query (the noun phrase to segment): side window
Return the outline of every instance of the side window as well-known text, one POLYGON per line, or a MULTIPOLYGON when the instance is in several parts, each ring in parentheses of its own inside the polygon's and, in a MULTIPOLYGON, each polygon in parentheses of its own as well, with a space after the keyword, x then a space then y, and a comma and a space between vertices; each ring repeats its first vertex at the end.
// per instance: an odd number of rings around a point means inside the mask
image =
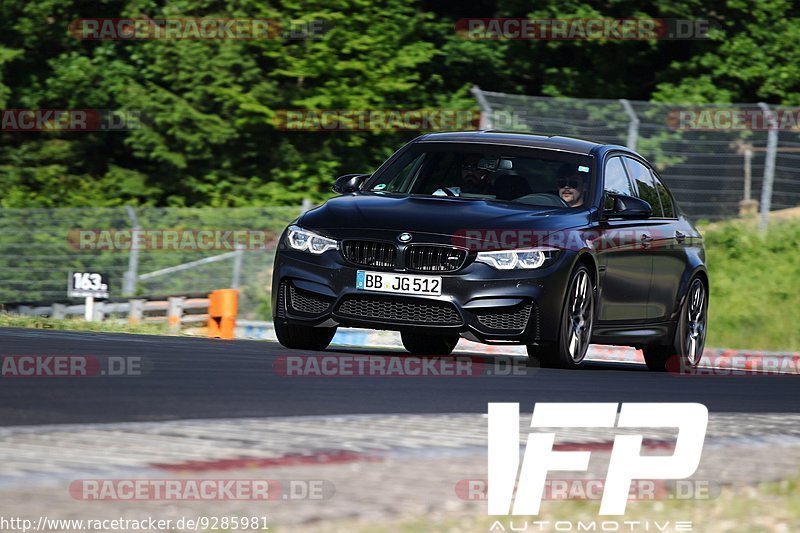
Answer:
POLYGON ((375 191, 395 192, 406 189, 409 181, 415 177, 421 165, 425 159, 425 154, 414 154, 409 151, 394 163, 392 168, 388 172, 384 173, 380 180, 372 184, 370 190, 375 191))
POLYGON ((669 192, 659 177, 653 171, 653 176, 655 184, 663 209, 665 218, 675 218, 676 216, 672 198, 669 192))
MULTIPOLYGON (((620 157, 613 157, 606 162, 604 176, 604 193, 613 193, 626 195, 630 196, 634 195, 624 167, 620 157)), ((613 208, 610 198, 607 194, 604 194, 604 208, 609 209, 613 208)))
POLYGON ((658 218, 663 218, 664 214, 661 205, 653 176, 649 168, 634 159, 626 157, 625 162, 633 182, 638 192, 637 196, 646 201, 652 206, 653 213, 653 217, 658 218))

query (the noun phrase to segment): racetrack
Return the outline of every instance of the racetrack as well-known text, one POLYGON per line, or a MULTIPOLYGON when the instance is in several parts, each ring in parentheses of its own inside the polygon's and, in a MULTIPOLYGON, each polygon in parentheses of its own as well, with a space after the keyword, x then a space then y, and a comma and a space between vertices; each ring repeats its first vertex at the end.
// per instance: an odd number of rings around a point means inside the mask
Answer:
MULTIPOLYGON (((471 354, 481 361, 475 364, 475 376, 413 377, 287 377, 276 371, 285 355, 319 355, 323 353, 288 351, 276 343, 257 341, 221 341, 209 339, 15 329, 1 329, 0 334, 0 356, 93 356, 100 360, 110 356, 141 357, 146 371, 142 376, 62 378, 4 378, 0 392, 0 426, 19 425, 228 418, 316 415, 381 414, 485 413, 489 402, 525 402, 528 408, 538 401, 598 402, 691 401, 703 403, 713 412, 740 412, 759 413, 800 412, 797 397, 797 378, 759 375, 702 377, 650 373, 641 365, 629 363, 590 363, 586 369, 577 371, 532 368, 516 375, 485 375, 492 370, 491 360, 480 354, 471 354)), ((373 355, 402 358, 401 352, 372 349, 344 350, 331 348, 325 355, 373 355)))
MULTIPOLYGON (((352 531, 349 520, 361 521, 369 532, 378 524, 411 518, 428 522, 436 517, 485 517, 485 501, 466 498, 457 488, 469 480, 487 480, 487 402, 494 401, 520 402, 520 432, 529 428, 534 401, 698 401, 708 406, 711 412, 703 457, 694 478, 700 486, 732 487, 795 477, 800 456, 800 416, 797 403, 797 376, 748 375, 707 377, 653 374, 637 363, 594 363, 579 371, 500 366, 486 355, 470 354, 468 376, 286 376, 287 356, 327 356, 326 361, 365 359, 396 363, 415 360, 390 349, 330 349, 323 353, 293 352, 273 342, 13 329, 0 329, 0 356, 3 360, 0 398, 0 497, 13 512, 35 524, 44 518, 77 520, 142 516, 175 521, 200 516, 262 517, 270 526, 288 530, 352 531), (153 496, 134 501, 117 494, 101 501, 86 501, 86 482, 154 484, 166 479, 195 480, 278 480, 275 502, 255 499, 205 500, 153 496), (83 356, 101 370, 109 360, 141 358, 143 375, 79 377, 14 377, 8 373, 10 360, 21 366, 21 356, 37 356, 37 362, 53 356, 83 356), (292 499, 283 488, 305 482, 325 483, 325 497, 292 499)), ((560 428, 558 437, 567 445, 590 446, 596 459, 588 478, 604 476, 615 428, 560 428)), ((656 453, 674 438, 673 428, 645 429, 643 446, 656 453)), ((697 508, 711 504, 698 496, 697 508)), ((478 526, 462 530, 486 531, 478 526)))

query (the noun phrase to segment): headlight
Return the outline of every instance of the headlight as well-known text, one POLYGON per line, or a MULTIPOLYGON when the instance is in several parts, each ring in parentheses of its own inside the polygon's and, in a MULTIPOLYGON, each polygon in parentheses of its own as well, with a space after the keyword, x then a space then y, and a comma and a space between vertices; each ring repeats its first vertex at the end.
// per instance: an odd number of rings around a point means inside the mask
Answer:
POLYGON ((332 249, 338 249, 338 241, 324 237, 312 232, 293 225, 289 227, 287 234, 286 241, 289 246, 296 250, 309 252, 318 255, 332 249))
POLYGON ((541 267, 546 263, 554 259, 559 250, 555 248, 534 248, 530 249, 524 249, 484 252, 478 252, 476 262, 482 262, 500 270, 525 269, 536 269, 541 267))

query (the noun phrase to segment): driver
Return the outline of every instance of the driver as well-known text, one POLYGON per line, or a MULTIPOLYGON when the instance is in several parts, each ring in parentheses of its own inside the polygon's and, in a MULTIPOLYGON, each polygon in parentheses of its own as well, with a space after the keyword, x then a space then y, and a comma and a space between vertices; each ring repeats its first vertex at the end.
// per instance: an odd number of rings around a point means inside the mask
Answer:
POLYGON ((489 179, 487 170, 479 168, 479 163, 481 159, 481 154, 467 154, 462 161, 461 176, 463 185, 462 192, 477 194, 482 194, 486 193, 489 185, 489 179))
POLYGON ((566 163, 559 168, 558 177, 558 187, 559 195, 564 202, 570 207, 580 207, 584 205, 584 197, 586 186, 586 179, 584 175, 578 171, 576 166, 570 163, 566 163))

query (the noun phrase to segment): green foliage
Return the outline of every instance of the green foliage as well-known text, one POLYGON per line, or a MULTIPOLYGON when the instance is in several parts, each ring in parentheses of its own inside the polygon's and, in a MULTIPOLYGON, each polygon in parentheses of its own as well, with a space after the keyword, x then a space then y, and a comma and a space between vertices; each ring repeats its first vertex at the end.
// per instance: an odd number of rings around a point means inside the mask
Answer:
POLYGON ((710 32, 710 40, 684 61, 674 61, 663 73, 665 80, 653 94, 654 99, 669 102, 701 103, 706 102, 752 102, 763 101, 793 105, 800 103, 800 51, 796 45, 800 36, 800 12, 796 3, 785 0, 750 1, 745 0, 703 4, 706 12, 715 14, 714 19, 720 26, 710 32))
MULTIPOLYGON (((128 131, 83 133, 0 133, 0 207, 21 207, 146 205, 165 206, 238 206, 297 203, 300 198, 325 199, 336 174, 370 171, 416 132, 288 132, 275 128, 276 112, 288 109, 476 109, 468 89, 475 83, 488 90, 555 96, 644 99, 685 102, 765 100, 774 103, 800 103, 800 66, 798 8, 787 0, 706 2, 621 0, 602 4, 580 0, 545 0, 533 4, 519 0, 484 1, 482 13, 464 11, 456 4, 394 0, 377 4, 366 0, 296 1, 120 0, 89 2, 78 0, 10 0, 0 4, 0 108, 111 109, 139 116, 141 128, 128 131), (718 24, 708 41, 499 41, 467 39, 455 32, 454 23, 463 16, 624 18, 637 17, 710 19, 718 24), (82 18, 154 17, 269 18, 283 23, 323 20, 328 30, 316 39, 81 41, 68 33, 69 22, 82 18)), ((653 138, 651 149, 657 151, 661 140, 653 138)))
POLYGON ((203 2, 194 0, 118 2, 91 5, 77 0, 40 0, 31 3, 13 2, 0 6, 0 27, 9 46, 0 47, 0 103, 19 108, 103 108, 140 116, 140 128, 125 132, 85 133, 7 133, 0 136, 0 180, 6 193, 0 202, 4 207, 113 205, 236 206, 267 204, 297 204, 302 198, 325 199, 336 174, 369 171, 413 134, 283 132, 273 125, 277 109, 414 109, 426 107, 474 107, 474 102, 462 86, 450 92, 437 65, 444 57, 435 41, 451 34, 411 3, 398 0, 382 6, 361 0, 298 3, 285 1, 269 6, 259 2, 203 2), (330 29, 317 39, 96 41, 80 41, 67 33, 67 25, 74 19, 96 17, 146 17, 270 18, 285 24, 323 20, 330 29))
POLYGON ((800 329, 794 319, 800 306, 800 254, 796 253, 800 245, 800 221, 773 222, 767 235, 763 237, 752 227, 740 222, 731 222, 704 233, 710 282, 708 346, 751 349, 800 351, 800 329))

